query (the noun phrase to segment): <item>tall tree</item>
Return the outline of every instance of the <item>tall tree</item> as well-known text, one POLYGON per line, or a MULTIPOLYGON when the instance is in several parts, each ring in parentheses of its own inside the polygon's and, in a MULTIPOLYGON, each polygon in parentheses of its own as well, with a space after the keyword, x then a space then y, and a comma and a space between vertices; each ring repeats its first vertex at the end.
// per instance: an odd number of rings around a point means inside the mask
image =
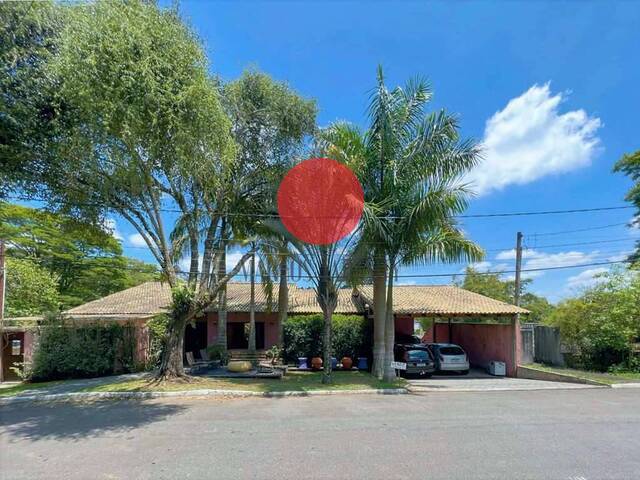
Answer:
POLYGON ((56 279, 61 308, 66 309, 158 277, 156 266, 124 257, 119 241, 103 228, 63 215, 22 206, 0 202, 0 237, 8 241, 8 252, 11 256, 30 259, 45 269, 56 279))
MULTIPOLYGON (((179 308, 168 328, 168 339, 160 369, 161 378, 183 375, 182 352, 185 324, 215 299, 220 289, 232 275, 220 276, 217 267, 220 255, 215 247, 219 241, 220 211, 230 181, 235 159, 235 144, 231 136, 231 125, 222 107, 217 82, 209 76, 207 59, 195 35, 184 23, 175 10, 162 9, 153 3, 133 0, 129 2, 106 1, 93 3, 73 10, 60 36, 58 51, 50 63, 50 72, 58 80, 60 103, 72 110, 75 121, 72 131, 58 140, 57 149, 64 159, 64 184, 52 186, 53 199, 73 211, 82 210, 83 214, 115 212, 128 221, 142 237, 162 270, 164 279, 173 287, 178 286, 174 247, 165 210, 174 210, 182 216, 188 237, 189 255, 197 259, 201 228, 205 233, 201 279, 197 294, 180 297, 193 299, 189 309, 179 308)), ((192 277, 197 274, 198 261, 190 261, 192 277)), ((243 257, 236 267, 236 273, 247 258, 243 257)))
POLYGON ((372 252, 374 295, 374 373, 389 379, 396 374, 391 367, 395 334, 393 310, 393 273, 400 265, 477 259, 482 256, 481 249, 465 238, 454 217, 466 209, 469 192, 460 179, 479 162, 479 149, 471 140, 460 140, 456 118, 444 112, 426 113, 425 107, 431 96, 430 89, 422 79, 409 81, 404 88, 387 89, 381 68, 379 68, 376 88, 372 94, 368 111, 370 126, 363 135, 356 128, 339 124, 329 129, 325 138, 330 150, 340 157, 350 159, 350 163, 361 165, 357 170, 365 193, 365 201, 378 206, 378 222, 363 230, 362 242, 369 244, 372 252), (384 337, 384 347, 379 346, 384 337))
POLYGON ((58 159, 49 147, 50 140, 61 134, 65 127, 66 113, 64 108, 54 108, 57 84, 47 71, 47 64, 57 50, 57 34, 65 23, 66 7, 52 1, 37 2, 0 2, 0 102, 0 198, 11 192, 37 193, 36 184, 43 178, 57 177, 59 173, 55 168, 58 159))
POLYGON ((50 312, 59 311, 60 301, 55 277, 48 271, 30 259, 8 257, 6 267, 7 274, 6 291, 6 316, 38 316, 50 312))
MULTIPOLYGON (((275 186, 282 174, 304 150, 306 138, 314 133, 317 109, 315 101, 303 98, 284 83, 275 81, 265 74, 254 70, 247 70, 239 79, 226 84, 222 88, 223 105, 231 121, 231 131, 237 145, 235 161, 229 171, 230 178, 229 189, 224 197, 224 205, 221 210, 234 213, 224 217, 227 233, 241 242, 251 238, 260 253, 258 268, 264 268, 267 245, 273 242, 261 242, 259 237, 266 235, 271 239, 275 235, 260 230, 258 213, 268 213, 275 193, 275 186)), ((218 301, 218 339, 226 349, 226 289, 222 289, 218 301)), ((222 255, 226 256, 226 249, 233 240, 225 238, 218 244, 222 255)), ((285 282, 285 289, 280 294, 280 308, 285 300, 286 288, 286 278, 280 274, 281 284, 285 282)), ((255 328, 250 328, 250 337, 255 338, 255 328)), ((224 269, 226 263, 220 262, 220 268, 224 269)))
MULTIPOLYGON (((640 149, 634 153, 625 155, 617 162, 614 168, 614 172, 623 172, 635 183, 627 193, 625 199, 634 204, 637 208, 636 216, 634 222, 636 228, 640 228, 640 149)), ((636 245, 636 250, 629 259, 633 265, 640 266, 640 240, 636 245)))

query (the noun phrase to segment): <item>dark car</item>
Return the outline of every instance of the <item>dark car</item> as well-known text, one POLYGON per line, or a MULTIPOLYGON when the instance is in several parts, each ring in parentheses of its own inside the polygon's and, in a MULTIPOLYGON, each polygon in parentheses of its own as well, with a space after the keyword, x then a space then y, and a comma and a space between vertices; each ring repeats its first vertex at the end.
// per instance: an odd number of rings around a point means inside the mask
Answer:
POLYGON ((401 375, 417 375, 425 377, 431 377, 436 368, 434 360, 431 352, 427 346, 419 344, 396 344, 394 348, 394 361, 399 362, 406 363, 406 370, 401 370, 401 375))

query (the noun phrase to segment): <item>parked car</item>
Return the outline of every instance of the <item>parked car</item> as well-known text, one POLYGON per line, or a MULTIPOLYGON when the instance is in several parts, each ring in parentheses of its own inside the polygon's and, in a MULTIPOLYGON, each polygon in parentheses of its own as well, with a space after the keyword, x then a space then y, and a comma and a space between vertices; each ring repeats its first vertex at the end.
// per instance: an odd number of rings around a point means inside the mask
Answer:
POLYGON ((395 332, 395 343, 398 344, 412 345, 417 344, 422 344, 422 340, 418 336, 405 334, 406 333, 395 332))
POLYGON ((416 375, 428 378, 431 377, 436 368, 432 354, 429 348, 424 345, 416 344, 399 344, 397 343, 394 348, 394 360, 398 362, 402 362, 406 364, 406 369, 400 374, 408 376, 416 375))
POLYGON ((467 354, 459 345, 447 343, 432 343, 428 345, 431 350, 436 366, 437 371, 448 371, 459 372, 463 374, 468 374, 469 370, 469 362, 467 354))

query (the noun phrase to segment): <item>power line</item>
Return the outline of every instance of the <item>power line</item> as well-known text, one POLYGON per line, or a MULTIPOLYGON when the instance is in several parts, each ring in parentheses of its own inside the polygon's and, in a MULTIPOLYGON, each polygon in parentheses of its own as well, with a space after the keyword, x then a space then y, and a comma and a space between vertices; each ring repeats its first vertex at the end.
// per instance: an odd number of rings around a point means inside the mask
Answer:
MULTIPOLYGON (((636 208, 633 206, 613 206, 611 207, 600 207, 576 209, 511 212, 505 212, 455 215, 452 217, 469 219, 476 218, 515 217, 524 216, 547 215, 581 213, 586 213, 600 211, 607 211, 629 209, 636 208)), ((212 213, 225 216, 229 216, 263 218, 280 218, 278 214, 243 213, 235 212, 212 212, 212 213)), ((36 197, 20 196, 7 196, 6 198, 17 200, 27 201, 48 202, 48 200, 36 197)), ((179 209, 159 208, 158 211, 170 213, 184 213, 179 209)), ((77 205, 88 206, 101 207, 104 206, 96 203, 80 202, 77 205)), ((378 218, 393 219, 402 219, 402 216, 386 216, 378 218)), ((313 216, 312 218, 343 218, 338 216, 336 217, 313 216)))
POLYGON ((561 235, 566 234, 573 233, 577 233, 589 231, 605 229, 620 226, 627 226, 630 224, 627 222, 620 222, 622 223, 617 223, 599 226, 590 227, 578 229, 548 232, 539 233, 535 233, 527 235, 527 237, 533 237, 561 235))
MULTIPOLYGON (((615 261, 611 261, 584 263, 568 265, 564 265, 548 267, 530 268, 524 268, 520 272, 531 272, 548 271, 599 266, 632 263, 628 260, 619 260, 615 261)), ((451 277, 466 276, 467 272, 456 272, 433 274, 402 274, 394 275, 394 278, 434 278, 451 277)), ((495 271, 489 271, 479 272, 475 271, 474 274, 481 275, 498 275, 515 273, 515 270, 497 270, 495 271)), ((138 269, 134 267, 124 266, 121 269, 142 273, 152 273, 147 271, 138 269)), ((308 279, 314 279, 317 277, 305 274, 293 275, 293 277, 308 279)), ((191 272, 183 270, 175 270, 174 273, 182 275, 187 275, 191 272)), ((239 271, 236 276, 247 276, 246 272, 239 271)), ((258 273, 254 277, 259 278, 263 277, 258 273)), ((367 278, 377 278, 373 275, 368 275, 367 278)), ((153 273, 162 274, 163 272, 159 270, 153 273)), ((196 273, 198 276, 202 275, 201 271, 196 273)))

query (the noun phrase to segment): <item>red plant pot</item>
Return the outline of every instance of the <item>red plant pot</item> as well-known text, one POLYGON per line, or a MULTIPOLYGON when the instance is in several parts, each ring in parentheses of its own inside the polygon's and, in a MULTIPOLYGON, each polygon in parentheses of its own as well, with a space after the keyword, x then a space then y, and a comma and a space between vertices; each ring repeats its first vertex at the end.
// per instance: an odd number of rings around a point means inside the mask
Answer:
POLYGON ((353 364, 353 360, 349 357, 344 356, 341 360, 342 365, 343 369, 349 370, 352 368, 353 364))
POLYGON ((318 357, 313 357, 311 361, 311 365, 312 369, 317 370, 318 370, 322 369, 323 363, 323 362, 322 358, 318 357))

